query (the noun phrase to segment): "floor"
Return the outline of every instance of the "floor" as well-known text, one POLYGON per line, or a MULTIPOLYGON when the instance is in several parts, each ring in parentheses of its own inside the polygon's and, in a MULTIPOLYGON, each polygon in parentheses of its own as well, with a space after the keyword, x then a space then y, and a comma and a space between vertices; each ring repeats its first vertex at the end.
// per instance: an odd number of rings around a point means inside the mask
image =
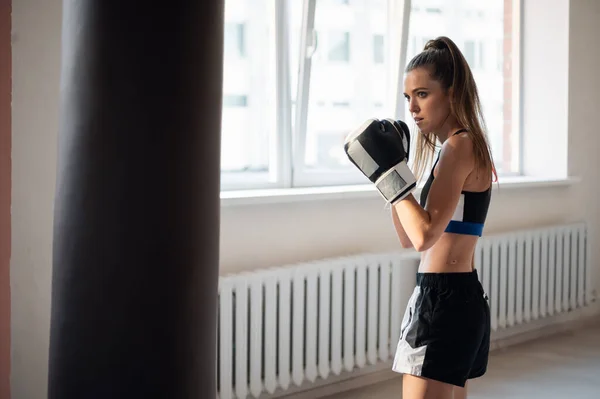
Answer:
MULTIPOLYGON (((600 399, 600 322, 585 329, 562 334, 493 352, 490 358, 488 373, 484 377, 470 382, 468 399, 532 399, 537 398, 600 399)), ((401 378, 398 378, 357 390, 327 397, 327 399, 401 399, 401 378)))

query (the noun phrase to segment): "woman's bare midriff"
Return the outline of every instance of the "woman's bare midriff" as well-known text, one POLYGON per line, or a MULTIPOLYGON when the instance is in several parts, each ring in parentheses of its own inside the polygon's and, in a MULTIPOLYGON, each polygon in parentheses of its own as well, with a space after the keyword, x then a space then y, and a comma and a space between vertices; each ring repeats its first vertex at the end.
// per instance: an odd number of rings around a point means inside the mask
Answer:
POLYGON ((422 253, 419 268, 419 272, 440 273, 463 272, 471 272, 474 267, 474 253, 477 242, 478 236, 449 233, 443 233, 437 242, 430 248, 422 253))

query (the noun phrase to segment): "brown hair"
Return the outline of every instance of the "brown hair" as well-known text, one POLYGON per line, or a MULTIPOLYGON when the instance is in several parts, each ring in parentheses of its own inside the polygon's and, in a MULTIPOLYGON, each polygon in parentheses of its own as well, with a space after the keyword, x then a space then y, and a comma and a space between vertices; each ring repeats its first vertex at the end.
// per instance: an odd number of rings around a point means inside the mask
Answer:
MULTIPOLYGON (((460 125, 467 129, 467 133, 473 141, 475 156, 476 170, 483 169, 486 176, 494 177, 493 181, 497 181, 497 175, 485 129, 485 121, 483 116, 477 87, 469 66, 461 51, 452 40, 447 37, 441 36, 426 43, 422 52, 416 55, 408 64, 405 73, 409 72, 416 68, 428 68, 433 79, 438 80, 446 91, 452 88, 451 111, 460 125)), ((413 168, 418 180, 422 178, 426 164, 432 161, 436 146, 436 138, 432 132, 428 134, 417 134, 413 168)))

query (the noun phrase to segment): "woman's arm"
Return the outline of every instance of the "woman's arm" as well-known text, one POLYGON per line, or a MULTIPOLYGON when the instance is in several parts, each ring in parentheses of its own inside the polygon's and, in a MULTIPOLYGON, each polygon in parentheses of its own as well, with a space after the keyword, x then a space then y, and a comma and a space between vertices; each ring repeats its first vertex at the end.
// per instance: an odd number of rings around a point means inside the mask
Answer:
POLYGON ((394 208, 392 206, 391 211, 394 227, 396 231, 402 247, 405 248, 413 248, 413 245, 405 231, 394 208))
POLYGON ((408 238, 418 252, 428 250, 439 238, 444 231, 451 219, 458 203, 465 180, 473 168, 474 160, 471 139, 454 136, 448 139, 443 145, 438 163, 438 172, 431 186, 425 208, 421 207, 412 194, 392 206, 408 238))

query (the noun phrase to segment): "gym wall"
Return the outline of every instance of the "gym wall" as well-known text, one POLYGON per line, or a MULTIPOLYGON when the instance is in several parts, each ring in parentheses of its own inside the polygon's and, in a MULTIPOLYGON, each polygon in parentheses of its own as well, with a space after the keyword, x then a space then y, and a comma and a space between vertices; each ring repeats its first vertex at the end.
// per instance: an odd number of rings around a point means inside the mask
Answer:
MULTIPOLYGON (((52 254, 52 226, 58 123, 61 28, 61 0, 38 1, 23 0, 13 5, 12 90, 12 240, 11 279, 12 301, 12 398, 42 399, 46 397, 46 390, 52 254)), ((546 54, 536 58, 538 64, 562 62, 569 67, 565 71, 566 90, 553 94, 553 74, 539 68, 527 69, 528 74, 542 74, 549 92, 529 93, 525 100, 532 103, 556 96, 567 114, 569 174, 580 178, 579 182, 561 185, 517 188, 505 186, 495 191, 486 232, 496 232, 563 222, 587 220, 595 238, 600 227, 600 182, 598 178, 600 139, 595 120, 600 102, 600 79, 594 67, 600 63, 600 50, 593 39, 600 35, 600 2, 593 0, 549 0, 545 6, 564 17, 555 35, 562 38, 568 30, 568 62, 552 56, 552 37, 542 46, 526 41, 525 50, 546 54)), ((248 204, 224 203, 221 219, 221 274, 353 253, 397 249, 398 245, 389 215, 376 193, 371 198, 348 198, 318 201, 299 201, 275 204, 248 204)), ((544 121, 529 120, 529 138, 534 134, 540 152, 554 147, 553 132, 544 121)), ((597 264, 596 286, 600 286, 600 248, 594 245, 592 255, 597 264)), ((532 62, 532 56, 525 53, 523 62, 532 62)), ((526 33, 536 27, 528 25, 526 33)), ((525 12, 530 0, 525 0, 525 12)))

